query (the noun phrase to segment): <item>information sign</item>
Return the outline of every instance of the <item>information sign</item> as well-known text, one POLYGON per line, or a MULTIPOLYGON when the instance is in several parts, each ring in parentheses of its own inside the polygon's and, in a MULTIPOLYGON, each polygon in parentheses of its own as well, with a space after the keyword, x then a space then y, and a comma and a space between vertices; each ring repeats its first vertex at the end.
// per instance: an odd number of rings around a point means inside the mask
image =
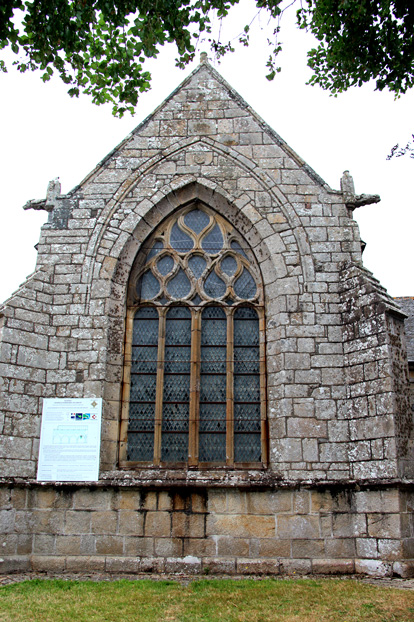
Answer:
POLYGON ((43 400, 43 406, 38 464, 37 481, 97 481, 99 477, 99 466, 101 431, 102 398, 53 398, 43 400))

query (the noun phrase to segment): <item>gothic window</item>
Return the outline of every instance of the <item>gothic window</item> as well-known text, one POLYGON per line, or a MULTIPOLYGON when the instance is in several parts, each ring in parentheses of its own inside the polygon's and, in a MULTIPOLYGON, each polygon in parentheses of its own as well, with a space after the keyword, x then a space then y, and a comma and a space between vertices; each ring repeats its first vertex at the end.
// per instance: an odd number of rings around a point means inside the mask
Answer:
POLYGON ((259 467, 267 462, 263 287, 258 266, 248 245, 227 221, 202 204, 198 203, 182 209, 157 229, 136 259, 131 274, 128 293, 123 400, 120 446, 120 463, 122 467, 158 466, 173 467, 259 467))

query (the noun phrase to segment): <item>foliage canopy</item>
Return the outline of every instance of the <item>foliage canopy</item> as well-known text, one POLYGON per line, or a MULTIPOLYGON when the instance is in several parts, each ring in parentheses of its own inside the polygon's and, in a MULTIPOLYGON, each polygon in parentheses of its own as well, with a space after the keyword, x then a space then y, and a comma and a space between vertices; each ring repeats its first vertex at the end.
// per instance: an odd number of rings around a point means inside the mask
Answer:
MULTIPOLYGON (((233 42, 224 42, 212 35, 212 23, 227 18, 232 7, 239 4, 240 0, 0 0, 0 50, 12 49, 16 56, 15 64, 21 72, 40 69, 45 82, 55 73, 68 85, 70 96, 78 96, 81 92, 91 95, 94 103, 112 102, 114 114, 120 115, 136 106, 139 94, 150 89, 151 74, 145 69, 145 60, 156 57, 164 43, 175 42, 177 49, 177 65, 183 67, 193 59, 200 39, 206 39, 217 58, 233 50, 233 42)), ((309 81, 335 94, 375 78, 378 90, 387 88, 398 96, 414 85, 414 5, 411 0, 292 0, 252 0, 256 12, 263 12, 269 17, 271 28, 266 78, 272 79, 280 69, 276 63, 281 47, 278 40, 281 16, 289 6, 296 5, 298 26, 313 33, 320 44, 308 52, 308 63, 314 73, 309 81)), ((244 45, 248 45, 253 18, 235 38, 244 45)), ((7 71, 6 62, 0 59, 0 70, 7 71)))

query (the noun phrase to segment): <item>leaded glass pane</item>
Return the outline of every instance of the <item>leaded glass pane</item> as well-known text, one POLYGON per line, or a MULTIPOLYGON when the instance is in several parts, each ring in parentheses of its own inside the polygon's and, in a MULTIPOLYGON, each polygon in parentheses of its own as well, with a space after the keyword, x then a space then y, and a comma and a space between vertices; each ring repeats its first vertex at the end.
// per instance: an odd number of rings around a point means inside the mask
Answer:
POLYGON ((210 221, 210 217, 204 212, 198 209, 195 209, 185 215, 184 220, 185 224, 197 234, 201 233, 207 226, 210 221))
POLYGON ((226 385, 227 321, 225 312, 220 306, 205 307, 202 314, 201 335, 201 364, 200 387, 200 410, 199 458, 200 462, 225 462, 226 456, 226 385))
POLYGON ((167 290, 170 295, 177 300, 186 297, 190 293, 191 289, 191 285, 189 280, 183 270, 180 268, 175 276, 168 282, 167 286, 167 290))
POLYGON ((131 373, 130 380, 130 401, 128 431, 128 460, 149 462, 153 460, 156 387, 157 359, 158 355, 158 311, 152 307, 141 307, 135 314, 133 323, 131 373))
POLYGON ((181 230, 176 222, 173 226, 171 231, 170 238, 170 244, 172 248, 181 253, 190 251, 193 247, 193 241, 188 234, 181 230))
POLYGON ((235 318, 238 320, 257 320, 258 317, 257 312, 255 309, 249 306, 240 306, 236 309, 235 314, 235 318))
POLYGON ((200 422, 199 445, 199 458, 200 462, 225 462, 226 458, 226 406, 224 402, 223 404, 200 404, 200 422))
POLYGON ((155 401, 156 393, 156 374, 131 374, 131 382, 130 397, 131 401, 138 402, 142 401, 145 402, 150 402, 155 401))
POLYGON ((202 374, 200 392, 200 402, 207 402, 226 401, 226 378, 225 374, 219 374, 215 375, 209 374, 202 374))
POLYGON ((157 345, 158 341, 158 311, 153 307, 142 307, 135 312, 133 327, 133 336, 132 341, 133 345, 157 345))
POLYGON ((200 403, 200 432, 224 432, 226 429, 226 403, 200 403))
POLYGON ((164 366, 165 372, 174 373, 185 373, 188 371, 189 363, 191 355, 191 347, 184 347, 166 346, 165 351, 165 361, 164 366))
POLYGON ((189 258, 188 263, 189 267, 193 273, 196 278, 199 278, 202 274, 206 267, 207 262, 206 261, 202 256, 198 255, 193 255, 189 258))
POLYGON ((154 448, 154 432, 144 433, 128 432, 127 461, 150 462, 153 460, 154 448))
POLYGON ((234 438, 234 458, 236 463, 255 462, 261 462, 261 437, 260 433, 251 433, 247 434, 241 433, 235 433, 234 438))
POLYGON ((226 256, 221 262, 221 268, 224 273, 229 276, 233 276, 235 273, 237 269, 237 262, 234 257, 230 256, 226 256))
POLYGON ((191 335, 191 311, 186 307, 173 307, 168 311, 166 321, 165 348, 165 363, 163 401, 161 459, 167 462, 175 462, 187 461, 188 457, 189 400, 190 386, 190 357, 191 335))
POLYGON ((168 255, 164 255, 157 263, 157 268, 160 273, 164 276, 165 276, 169 273, 170 273, 174 266, 174 261, 172 257, 168 255))
POLYGON ((234 285, 234 290, 237 296, 242 299, 250 299, 254 297, 256 293, 257 289, 256 283, 248 270, 244 268, 242 273, 236 281, 234 285))
POLYGON ((183 434, 176 432, 163 432, 162 437, 161 458, 163 462, 168 462, 172 463, 177 462, 188 462, 188 432, 183 434))
POLYGON ((252 401, 260 401, 260 379, 259 375, 249 375, 244 374, 240 375, 234 375, 234 397, 235 401, 249 402, 252 401))
POLYGON ((202 301, 199 295, 197 293, 191 300, 192 304, 196 306, 199 306, 202 301))
POLYGON ((211 434, 200 432, 199 437, 199 462, 226 462, 226 435, 224 430, 222 433, 215 433, 211 434))
POLYGON ((160 240, 156 240, 153 245, 152 248, 148 254, 147 258, 147 262, 159 253, 164 247, 163 242, 160 240))
MULTIPOLYGON (((190 395, 190 373, 199 368, 199 376, 194 378, 199 394, 197 425, 200 462, 226 463, 226 437, 227 417, 234 412, 234 438, 230 439, 234 444, 236 463, 257 462, 261 461, 261 415, 259 317, 253 306, 238 306, 233 314, 226 315, 227 305, 237 304, 242 300, 252 300, 259 292, 253 270, 247 267, 247 247, 228 223, 208 209, 195 208, 181 216, 179 212, 160 226, 146 259, 156 266, 156 276, 148 266, 137 284, 137 293, 141 300, 155 300, 168 307, 164 339, 159 331, 158 308, 148 306, 139 308, 134 318, 131 353, 131 379, 127 459, 133 461, 153 462, 154 456, 155 414, 158 400, 162 410, 161 433, 161 461, 170 462, 188 462, 190 395), (198 311, 193 306, 202 305, 200 348, 200 368, 191 367, 192 314, 196 319, 198 311), (175 302, 171 308, 171 299, 183 301, 191 294, 193 299, 185 306, 175 302), (157 376, 163 372, 163 387, 157 390, 157 376), (226 281, 232 283, 231 293, 222 304, 227 291, 226 281), (227 397, 231 393, 234 410, 228 408, 227 397), (228 342, 231 334, 235 338, 231 353, 228 342), (194 246, 197 235, 201 238, 201 249, 194 246), (244 265, 241 274, 234 279, 241 261, 244 265), (204 306, 208 299, 216 301, 213 306, 204 306), (184 223, 188 234, 180 228, 179 222, 184 223), (203 289, 197 293, 195 283, 203 289), (227 361, 230 354, 234 364, 227 361), (233 386, 227 388, 228 379, 233 386)), ((137 261, 134 274, 142 267, 142 256, 137 261)))
POLYGON ((136 403, 132 402, 131 404, 129 416, 129 431, 154 431, 155 409, 155 403, 136 403))
POLYGON ((225 313, 223 309, 219 307, 207 307, 203 310, 202 317, 201 346, 213 346, 217 345, 226 346, 227 342, 227 322, 225 313))
POLYGON ((223 236, 219 226, 216 224, 210 232, 206 235, 202 241, 202 247, 207 253, 211 254, 215 254, 219 252, 223 247, 223 236))
POLYGON ((227 288, 225 282, 212 270, 204 281, 204 290, 207 296, 211 298, 218 298, 222 297, 225 293, 227 288))
POLYGON ((202 350, 201 369, 201 373, 226 373, 226 353, 227 349, 226 346, 217 347, 212 347, 204 346, 202 350))
POLYGON ((156 373, 157 369, 157 364, 158 346, 138 346, 140 347, 132 346, 131 373, 156 373))
POLYGON ((236 251, 243 255, 246 259, 247 257, 247 256, 240 245, 237 241, 233 240, 231 243, 231 248, 236 251))
POLYGON ((235 432, 260 432, 261 424, 260 410, 261 408, 260 403, 247 403, 242 404, 235 404, 234 409, 234 426, 235 432))
POLYGON ((261 411, 260 376, 259 320, 256 310, 250 307, 237 307, 234 316, 234 448, 235 462, 261 462, 261 411))
POLYGON ((259 373, 260 369, 259 348, 257 347, 234 347, 234 373, 259 373))
POLYGON ((240 307, 236 309, 234 319, 234 342, 239 346, 259 346, 259 326, 257 313, 254 309, 247 307, 240 307))
POLYGON ((137 283, 137 289, 136 287, 137 295, 143 300, 150 300, 156 297, 160 290, 160 284, 156 278, 151 271, 152 270, 147 270, 140 278, 137 283))

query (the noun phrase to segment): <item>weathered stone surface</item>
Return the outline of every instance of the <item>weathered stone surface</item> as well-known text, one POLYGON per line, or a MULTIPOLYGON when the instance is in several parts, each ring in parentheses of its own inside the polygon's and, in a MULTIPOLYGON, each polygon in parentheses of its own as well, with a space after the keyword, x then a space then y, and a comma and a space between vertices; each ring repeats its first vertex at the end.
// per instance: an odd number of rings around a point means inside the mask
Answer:
MULTIPOLYGON (((0 310, 0 366, 2 399, 0 417, 0 529, 5 538, 4 568, 24 566, 32 555, 32 567, 40 570, 69 569, 142 572, 165 571, 267 573, 349 573, 411 573, 408 560, 414 557, 411 489, 414 476, 413 423, 410 407, 403 317, 398 306, 362 264, 360 235, 350 207, 350 176, 341 191, 332 190, 243 101, 205 61, 194 73, 78 186, 65 197, 53 183, 44 204, 52 209, 49 220, 42 228, 35 271, 0 310), (132 272, 156 227, 177 210, 200 203, 228 222, 242 241, 258 272, 257 288, 263 288, 263 385, 267 386, 263 463, 233 469, 232 455, 212 469, 147 466, 122 470, 124 403, 129 381, 123 363, 131 358, 126 334, 130 335, 132 272), (103 397, 103 414, 100 482, 68 485, 35 483, 43 397, 103 397)), ((231 414, 234 395, 231 382, 224 398, 231 414)), ((201 389, 196 383, 198 363, 193 361, 192 395, 201 389)), ((412 320, 405 321, 410 357, 412 320)), ((413 315, 410 299, 402 299, 401 305, 413 315)), ((191 409, 191 416, 197 428, 198 409, 191 409)), ((225 371, 231 378, 232 356, 225 371)))

